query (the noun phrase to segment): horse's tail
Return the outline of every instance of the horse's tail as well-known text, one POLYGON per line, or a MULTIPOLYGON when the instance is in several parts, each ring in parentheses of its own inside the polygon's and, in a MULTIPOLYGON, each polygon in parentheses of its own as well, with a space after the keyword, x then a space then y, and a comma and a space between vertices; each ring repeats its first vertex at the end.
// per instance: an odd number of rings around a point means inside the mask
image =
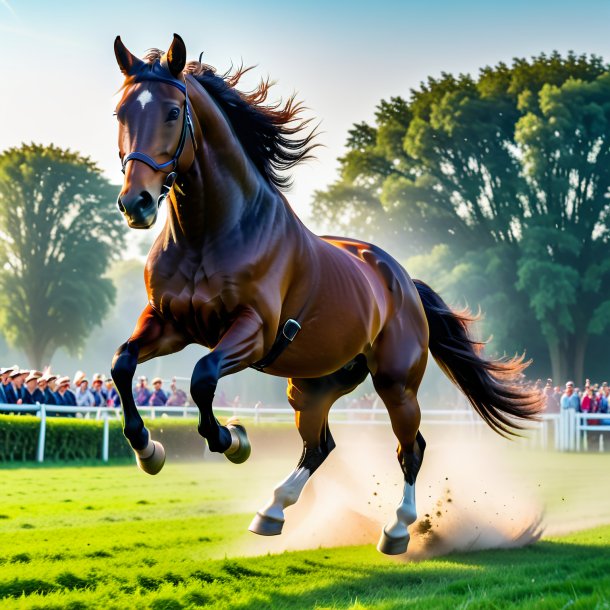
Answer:
POLYGON ((476 411, 493 430, 503 436, 513 435, 525 427, 517 420, 536 420, 544 404, 542 393, 524 385, 522 372, 529 364, 522 356, 509 359, 485 359, 480 353, 483 344, 469 337, 469 327, 475 319, 468 310, 455 312, 424 282, 414 280, 425 311, 430 333, 429 348, 438 365, 463 392, 476 411))

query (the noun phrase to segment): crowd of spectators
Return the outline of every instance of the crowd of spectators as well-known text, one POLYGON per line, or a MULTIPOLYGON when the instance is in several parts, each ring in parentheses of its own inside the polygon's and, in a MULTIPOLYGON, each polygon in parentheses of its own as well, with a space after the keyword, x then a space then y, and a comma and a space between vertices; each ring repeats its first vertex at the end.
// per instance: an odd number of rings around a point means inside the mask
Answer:
POLYGON ((548 378, 543 389, 546 403, 546 411, 552 413, 557 413, 564 409, 572 409, 577 412, 590 413, 608 413, 610 404, 610 387, 607 382, 593 384, 587 378, 583 388, 576 387, 573 381, 566 381, 565 387, 557 386, 553 386, 553 380, 548 378))
MULTIPOLYGON (((120 398, 112 380, 96 372, 91 378, 91 384, 85 372, 77 371, 73 379, 46 371, 22 369, 17 365, 12 366, 0 368, 0 404, 33 405, 37 403, 58 406, 98 407, 103 406, 120 407, 120 398)), ((152 391, 148 386, 148 379, 144 376, 140 376, 133 390, 134 400, 138 406, 186 406, 189 402, 187 394, 176 386, 176 380, 172 379, 168 393, 163 388, 163 380, 156 376, 152 381, 152 391)))

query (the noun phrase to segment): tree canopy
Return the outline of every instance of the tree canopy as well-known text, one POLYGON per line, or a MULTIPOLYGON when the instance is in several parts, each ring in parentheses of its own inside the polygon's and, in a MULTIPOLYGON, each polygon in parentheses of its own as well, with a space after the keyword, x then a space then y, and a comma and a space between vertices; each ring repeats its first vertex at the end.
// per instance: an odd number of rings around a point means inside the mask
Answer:
POLYGON ((406 100, 399 97, 379 103, 374 127, 361 122, 350 131, 339 180, 314 198, 314 215, 330 224, 340 224, 344 230, 372 239, 389 230, 401 255, 428 253, 437 246, 426 266, 431 271, 442 272, 439 260, 445 268, 445 286, 450 295, 464 297, 471 301, 473 294, 492 304, 488 325, 496 335, 496 348, 534 347, 545 342, 556 379, 571 375, 581 378, 588 338, 605 331, 610 324, 610 292, 605 288, 610 275, 610 261, 604 256, 610 236, 607 220, 610 209, 610 72, 597 56, 551 54, 480 69, 478 77, 444 74, 423 84, 406 100))
POLYGON ((115 299, 115 290, 111 280, 104 276, 110 259, 119 255, 123 244, 125 228, 113 202, 117 192, 93 162, 77 153, 51 146, 25 144, 18 148, 11 148, 0 155, 0 330, 11 345, 22 349, 32 365, 38 368, 49 361, 57 348, 65 346, 71 353, 80 349, 95 326, 99 326, 115 299))

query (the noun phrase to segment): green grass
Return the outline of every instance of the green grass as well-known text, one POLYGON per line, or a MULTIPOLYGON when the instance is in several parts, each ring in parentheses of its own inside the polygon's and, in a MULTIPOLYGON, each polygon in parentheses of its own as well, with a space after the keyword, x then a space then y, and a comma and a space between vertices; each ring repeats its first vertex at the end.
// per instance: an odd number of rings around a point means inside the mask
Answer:
MULTIPOLYGON (((246 530, 263 488, 269 492, 285 472, 286 464, 269 461, 239 468, 225 462, 207 460, 196 464, 168 464, 158 477, 149 477, 130 466, 37 467, 0 469, 2 500, 0 507, 0 609, 35 608, 79 609, 92 608, 147 608, 171 610, 181 608, 430 608, 610 608, 610 525, 560 538, 547 539, 525 548, 457 554, 410 563, 379 555, 373 545, 291 552, 253 557, 240 557, 253 535, 246 530)), ((601 466, 600 456, 570 458, 552 455, 548 463, 561 462, 563 477, 573 462, 576 468, 601 466)), ((549 496, 556 496, 558 483, 550 486, 549 496)))

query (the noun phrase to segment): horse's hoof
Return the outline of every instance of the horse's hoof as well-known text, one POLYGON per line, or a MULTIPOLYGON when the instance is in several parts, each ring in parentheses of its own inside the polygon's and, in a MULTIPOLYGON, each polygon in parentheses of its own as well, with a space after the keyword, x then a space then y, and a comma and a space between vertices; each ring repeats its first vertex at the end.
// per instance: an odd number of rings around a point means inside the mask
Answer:
POLYGON ((248 529, 254 533, 265 536, 281 535, 284 521, 276 519, 257 513, 250 525, 248 529))
POLYGON ((155 441, 151 441, 153 448, 151 455, 145 458, 140 457, 136 451, 136 460, 139 468, 143 471, 151 475, 155 475, 160 472, 164 465, 166 456, 163 445, 159 442, 155 441))
POLYGON ((392 537, 387 534, 384 529, 382 532, 381 537, 377 546, 377 550, 382 553, 388 555, 398 555, 406 552, 410 538, 409 533, 407 536, 399 538, 392 537))
POLYGON ((251 453, 251 447, 245 428, 240 423, 238 418, 231 418, 226 425, 227 429, 230 431, 232 439, 237 439, 238 443, 236 448, 230 448, 224 454, 229 461, 238 464, 245 462, 249 457, 251 453))

